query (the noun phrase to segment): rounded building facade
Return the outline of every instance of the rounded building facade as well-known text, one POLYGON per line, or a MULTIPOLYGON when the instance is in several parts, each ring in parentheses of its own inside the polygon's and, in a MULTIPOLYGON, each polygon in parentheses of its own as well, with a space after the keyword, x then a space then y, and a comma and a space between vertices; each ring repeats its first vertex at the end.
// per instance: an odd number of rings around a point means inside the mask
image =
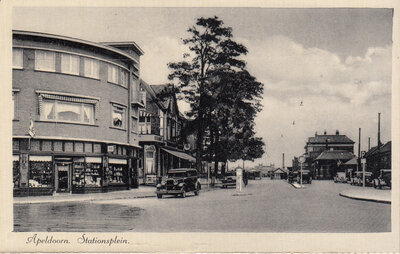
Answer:
POLYGON ((137 161, 140 149, 137 130, 138 110, 142 106, 139 100, 139 77, 140 55, 144 52, 134 43, 97 43, 56 35, 22 31, 13 31, 13 81, 12 86, 14 107, 13 128, 13 175, 15 196, 38 195, 51 195, 57 193, 76 193, 103 192, 137 187, 137 161))

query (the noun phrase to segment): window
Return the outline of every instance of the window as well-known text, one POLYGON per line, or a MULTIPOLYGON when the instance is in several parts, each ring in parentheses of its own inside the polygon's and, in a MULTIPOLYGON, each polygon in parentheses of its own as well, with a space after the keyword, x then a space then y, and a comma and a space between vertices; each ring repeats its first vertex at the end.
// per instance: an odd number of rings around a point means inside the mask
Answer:
POLYGON ((37 70, 50 71, 54 72, 55 70, 55 53, 50 51, 36 50, 35 53, 35 69, 37 70))
POLYGON ((97 60, 89 58, 84 58, 84 76, 98 79, 99 77, 99 63, 97 60))
POLYGON ((13 68, 16 69, 22 69, 23 67, 23 50, 21 49, 13 49, 13 68))
POLYGON ((160 125, 160 136, 163 136, 164 132, 164 114, 162 110, 159 111, 160 125))
POLYGON ((139 134, 151 134, 151 116, 144 111, 140 111, 139 116, 139 134))
POLYGON ((108 67, 108 82, 111 82, 116 84, 120 83, 118 81, 118 68, 116 66, 109 64, 108 67))
POLYGON ((121 70, 121 85, 125 87, 129 87, 128 86, 129 75, 128 72, 127 72, 123 70, 121 70))
POLYGON ((80 58, 77 56, 69 54, 62 54, 61 57, 61 72, 70 74, 79 75, 80 58))
POLYGON ((145 107, 146 105, 146 92, 143 90, 141 90, 140 95, 140 101, 145 107))
POLYGON ((112 105, 112 126, 118 128, 125 128, 125 112, 126 108, 121 106, 116 105, 112 105))
POLYGON ((89 104, 73 102, 62 101, 54 100, 48 100, 46 99, 42 101, 40 117, 41 117, 41 120, 50 121, 55 121, 68 122, 90 124, 94 123, 94 104, 89 104))
POLYGON ((136 118, 132 117, 132 132, 137 133, 138 131, 138 120, 136 118))

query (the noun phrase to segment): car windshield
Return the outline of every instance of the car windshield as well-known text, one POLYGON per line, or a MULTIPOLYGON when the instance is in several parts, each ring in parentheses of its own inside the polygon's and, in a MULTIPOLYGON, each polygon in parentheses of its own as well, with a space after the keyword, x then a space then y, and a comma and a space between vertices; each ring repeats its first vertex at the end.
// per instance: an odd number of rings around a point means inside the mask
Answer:
POLYGON ((170 178, 177 178, 184 177, 186 176, 186 172, 171 172, 170 174, 169 172, 167 177, 170 178))

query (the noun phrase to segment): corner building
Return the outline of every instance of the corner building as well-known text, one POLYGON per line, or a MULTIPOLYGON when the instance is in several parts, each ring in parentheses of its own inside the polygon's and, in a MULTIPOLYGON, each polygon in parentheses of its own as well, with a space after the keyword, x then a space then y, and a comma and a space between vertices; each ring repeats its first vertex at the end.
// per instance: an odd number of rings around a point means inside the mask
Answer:
POLYGON ((12 87, 14 108, 13 129, 13 179, 15 196, 42 195, 52 195, 58 193, 80 193, 103 192, 133 188, 138 186, 137 174, 139 149, 137 128, 139 107, 143 107, 139 101, 139 81, 140 57, 144 52, 133 42, 109 43, 95 43, 83 40, 51 34, 23 31, 13 31, 13 80, 12 87))

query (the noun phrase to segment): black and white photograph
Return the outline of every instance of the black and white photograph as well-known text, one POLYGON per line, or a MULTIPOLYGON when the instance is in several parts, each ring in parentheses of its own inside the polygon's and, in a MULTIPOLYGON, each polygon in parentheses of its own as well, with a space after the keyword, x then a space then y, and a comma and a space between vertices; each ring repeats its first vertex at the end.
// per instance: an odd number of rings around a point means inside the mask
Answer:
POLYGON ((197 252, 342 251, 399 251, 399 209, 399 156, 392 156, 392 149, 398 153, 399 108, 398 43, 398 10, 393 1, 381 6, 362 6, 306 5, 268 6, 268 1, 248 6, 219 5, 161 4, 151 6, 128 0, 119 4, 89 1, 63 5, 49 4, 40 5, 6 1, 8 13, 5 17, 8 40, 1 48, 8 50, 9 81, 3 109, 8 112, 3 121, 9 128, 8 145, 2 152, 9 162, 3 167, 4 199, 7 193, 10 215, 2 229, 15 245, 13 250, 102 251, 158 252, 163 251, 197 252))

